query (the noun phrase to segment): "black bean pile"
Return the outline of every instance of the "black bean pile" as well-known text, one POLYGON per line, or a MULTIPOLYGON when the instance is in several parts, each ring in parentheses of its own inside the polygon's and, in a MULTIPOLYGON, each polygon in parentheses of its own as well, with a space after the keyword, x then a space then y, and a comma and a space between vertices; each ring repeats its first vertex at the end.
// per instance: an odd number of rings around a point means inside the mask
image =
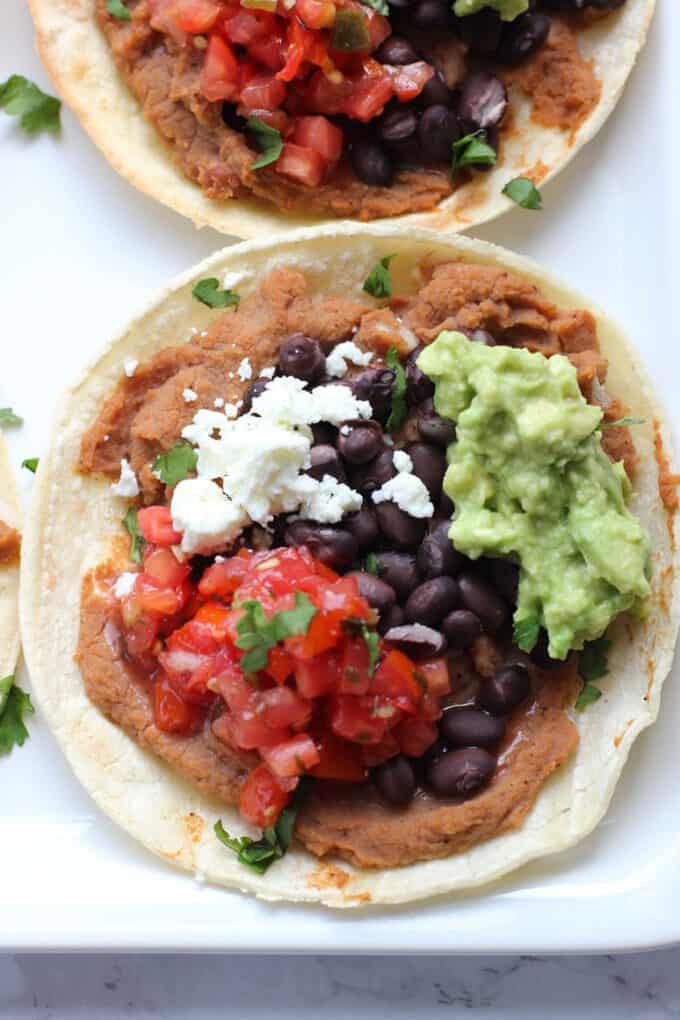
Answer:
MULTIPOLYGON (((435 508, 434 516, 427 520, 412 517, 391 501, 374 505, 370 495, 396 474, 393 459, 395 447, 383 429, 390 412, 394 370, 370 367, 343 381, 359 399, 370 401, 374 418, 346 421, 339 429, 323 422, 314 426, 309 473, 318 480, 329 473, 364 495, 362 508, 335 525, 282 516, 274 521, 274 544, 308 547, 312 554, 334 570, 354 577, 363 596, 378 614, 378 630, 388 642, 417 662, 467 651, 481 635, 502 635, 506 644, 517 597, 518 569, 512 561, 486 558, 474 562, 453 548, 448 535, 453 505, 442 491, 447 445, 455 439, 455 425, 437 415, 433 405, 434 384, 416 365, 420 347, 411 353, 405 364, 406 397, 410 412, 401 432, 416 437, 402 447, 412 459, 414 473, 425 483, 435 508)), ((372 770, 373 781, 385 800, 395 806, 407 804, 421 785, 438 796, 465 799, 480 791, 492 779, 496 766, 495 750, 505 733, 505 719, 530 693, 529 671, 515 656, 482 683, 474 705, 447 708, 439 724, 439 738, 418 762, 400 754, 372 770)), ((326 382, 324 352, 318 340, 297 333, 282 343, 277 371, 315 384, 326 382)), ((546 636, 543 632, 531 658, 543 670, 556 665, 548 656, 546 636)), ((251 385, 243 405, 248 408, 267 382, 259 379, 251 385)), ((482 329, 467 334, 474 341, 494 346, 494 337, 482 329)))

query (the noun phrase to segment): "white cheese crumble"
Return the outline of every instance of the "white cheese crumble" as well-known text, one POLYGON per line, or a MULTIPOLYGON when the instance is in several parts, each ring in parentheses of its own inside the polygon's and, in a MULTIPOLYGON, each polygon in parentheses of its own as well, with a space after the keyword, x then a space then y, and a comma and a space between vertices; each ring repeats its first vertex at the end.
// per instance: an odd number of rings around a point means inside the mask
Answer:
POLYGON ((249 358, 245 356, 242 360, 237 369, 237 374, 242 381, 246 381, 252 378, 253 370, 249 358))
POLYGON ((136 497, 139 493, 139 487, 136 475, 126 459, 122 459, 120 467, 120 477, 118 482, 111 485, 111 489, 114 494, 123 498, 131 498, 136 497))
POLYGON ((214 407, 220 409, 224 407, 225 405, 225 399, 221 397, 217 397, 214 401, 214 407))
POLYGON ((183 534, 181 546, 184 552, 192 553, 232 542, 238 535, 247 522, 247 517, 241 507, 230 499, 216 483, 206 478, 197 477, 180 481, 174 491, 171 504, 171 511, 174 527, 183 534))
POLYGON ((183 398, 186 403, 191 403, 196 402, 198 398, 198 394, 191 388, 188 387, 183 390, 183 398))
POLYGON ((360 366, 367 366, 372 358, 372 353, 368 351, 364 352, 352 341, 344 341, 335 346, 326 359, 326 373, 333 378, 343 378, 348 370, 348 363, 360 366))
POLYGON ((338 523, 345 514, 358 511, 362 504, 362 495, 332 476, 327 474, 318 482, 308 476, 307 481, 314 483, 309 494, 300 505, 300 514, 304 517, 323 523, 338 523))
POLYGON ((271 379, 274 377, 276 370, 276 366, 265 366, 260 372, 260 377, 263 378, 271 379))
POLYGON ((124 360, 124 369, 125 375, 129 378, 133 377, 135 373, 139 363, 137 359, 132 358, 128 358, 124 360))
POLYGON ((393 463, 398 473, 395 477, 384 483, 382 487, 372 494, 373 503, 377 504, 387 501, 394 501, 398 507, 414 518, 425 518, 432 517, 434 513, 434 507, 431 501, 427 487, 413 472, 413 463, 411 458, 404 450, 396 450, 393 455, 393 463))
POLYGON ((123 572, 117 579, 113 587, 113 593, 119 600, 132 593, 135 586, 136 580, 139 575, 133 572, 123 572))

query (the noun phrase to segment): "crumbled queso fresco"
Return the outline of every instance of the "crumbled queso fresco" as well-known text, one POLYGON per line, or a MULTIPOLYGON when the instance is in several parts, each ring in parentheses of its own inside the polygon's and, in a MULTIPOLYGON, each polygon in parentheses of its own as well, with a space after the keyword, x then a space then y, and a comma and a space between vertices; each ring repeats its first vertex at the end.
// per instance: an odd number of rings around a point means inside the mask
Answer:
POLYGON ((364 367, 368 365, 372 358, 372 353, 368 351, 364 352, 352 341, 338 343, 326 358, 326 372, 330 378, 341 378, 345 376, 348 370, 348 363, 364 367))
POLYGON ((123 498, 135 498, 139 493, 139 485, 134 471, 127 460, 123 458, 120 465, 120 476, 119 481, 111 485, 111 489, 114 494, 123 498))
POLYGON ((410 456, 404 451, 398 450, 393 453, 393 463, 398 475, 387 481, 372 494, 373 502, 377 504, 390 500, 396 503, 399 508, 416 518, 428 518, 433 516, 434 508, 425 484, 413 472, 413 463, 410 456))

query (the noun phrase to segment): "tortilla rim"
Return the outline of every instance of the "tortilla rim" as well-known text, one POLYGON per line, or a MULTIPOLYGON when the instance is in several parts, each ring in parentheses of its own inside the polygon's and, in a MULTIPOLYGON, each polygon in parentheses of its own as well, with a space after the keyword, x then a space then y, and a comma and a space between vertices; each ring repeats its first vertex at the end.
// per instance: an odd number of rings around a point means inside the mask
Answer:
POLYGON ((488 884, 531 860, 566 849, 587 836, 604 815, 633 741, 657 717, 662 683, 670 669, 680 618, 680 553, 669 536, 679 514, 668 515, 660 506, 652 420, 659 422, 666 450, 670 450, 669 433, 645 371, 618 325, 587 301, 529 260, 487 243, 455 235, 446 238, 428 231, 348 224, 294 232, 267 242, 246 242, 220 251, 174 281, 120 335, 114 338, 62 398, 55 422, 51 447, 41 460, 26 537, 21 576, 20 616, 23 641, 36 701, 79 779, 104 811, 149 849, 200 877, 272 900, 318 902, 334 907, 403 903, 488 884), (587 307, 595 314, 602 350, 611 357, 610 392, 648 420, 635 431, 641 463, 636 509, 650 529, 656 551, 653 584, 656 613, 634 630, 619 626, 602 698, 575 719, 582 742, 573 760, 546 783, 523 826, 453 857, 378 872, 320 861, 297 847, 263 877, 248 871, 212 835, 212 825, 219 815, 227 828, 244 829, 235 811, 202 795, 109 722, 88 702, 76 663, 80 577, 101 555, 101 539, 117 533, 124 508, 101 479, 70 477, 82 430, 120 374, 123 360, 133 355, 142 360, 196 324, 208 323, 216 315, 190 298, 194 280, 236 269, 253 273, 278 265, 299 265, 306 254, 305 272, 320 289, 328 275, 342 268, 344 291, 358 288, 374 260, 397 251, 405 274, 411 261, 456 259, 503 266, 534 281, 547 297, 567 307, 587 307), (80 556, 71 557, 59 522, 68 512, 72 532, 83 547, 80 556), (149 818, 150 795, 158 813, 149 818))
MULTIPOLYGON (((183 176, 119 74, 93 13, 95 0, 28 0, 36 31, 38 52, 61 96, 74 111, 88 135, 118 173, 140 191, 189 218, 198 227, 207 226, 239 238, 267 237, 273 230, 341 222, 336 219, 288 213, 252 200, 217 201, 206 198, 199 187, 183 176)), ((511 200, 502 194, 502 187, 513 177, 532 173, 532 168, 542 165, 539 183, 552 179, 600 129, 618 101, 644 42, 657 0, 628 0, 624 7, 582 32, 581 38, 586 57, 592 57, 603 88, 599 103, 574 133, 538 127, 534 122, 527 132, 528 105, 516 96, 516 125, 506 137, 503 158, 493 170, 465 184, 431 211, 372 221, 458 232, 488 222, 514 206, 511 200)))

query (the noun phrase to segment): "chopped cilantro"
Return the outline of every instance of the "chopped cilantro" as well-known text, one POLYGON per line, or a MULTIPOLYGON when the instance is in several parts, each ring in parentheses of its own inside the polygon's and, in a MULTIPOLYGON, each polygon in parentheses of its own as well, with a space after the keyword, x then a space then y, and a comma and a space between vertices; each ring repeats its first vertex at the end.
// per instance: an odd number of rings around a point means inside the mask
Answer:
POLYGON ((26 469, 35 474, 39 463, 39 458, 36 457, 32 458, 28 458, 22 461, 21 467, 26 469))
POLYGON ((29 735, 23 718, 34 713, 34 709, 29 695, 14 683, 14 677, 10 675, 0 680, 0 754, 10 753, 14 746, 22 746, 29 735))
POLYGON ((458 170, 465 166, 472 165, 481 165, 490 166, 495 164, 497 160, 497 154, 495 149, 487 143, 485 131, 480 130, 474 133, 465 136, 452 144, 452 161, 451 174, 453 178, 458 170))
POLYGON ((311 777, 303 775, 288 805, 282 811, 275 825, 264 829, 262 836, 258 841, 247 836, 231 837, 224 828, 220 819, 214 826, 214 832, 221 843, 236 853, 238 860, 258 873, 263 874, 277 860, 283 857, 292 843, 294 824, 298 812, 309 793, 313 782, 311 777))
POLYGON ((213 308, 237 306, 240 300, 239 295, 229 289, 221 289, 218 278, 206 278, 199 281, 192 287, 192 296, 209 307, 213 308))
POLYGON ((575 707, 578 711, 582 711, 589 705, 597 701, 602 696, 602 692, 595 684, 585 682, 575 702, 575 707))
POLYGON ((295 592, 295 605, 293 609, 280 611, 268 619, 259 600, 246 600, 240 607, 245 611, 237 626, 238 637, 235 643, 237 647, 247 651, 241 661, 241 668, 248 673, 254 673, 266 666, 269 652, 280 641, 287 637, 306 634, 310 623, 317 610, 307 595, 299 591, 295 592))
POLYGON ((246 126, 246 130, 253 138, 261 156, 251 165, 251 169, 259 169, 277 161, 283 148, 283 140, 280 132, 258 118, 253 116, 248 119, 246 126))
POLYGON ((392 346, 388 349, 385 360, 388 367, 395 372, 395 379, 392 387, 391 402, 391 411, 386 424, 386 430, 390 432, 398 430, 407 416, 406 391, 406 376, 396 348, 392 346))
POLYGON ((365 559, 364 566, 364 570, 374 576, 379 577, 380 575, 380 571, 379 562, 375 553, 369 552, 365 559))
POLYGON ((598 428, 602 430, 614 427, 628 426, 646 424, 646 419, 634 416, 626 416, 610 422, 602 421, 598 427, 598 428))
POLYGON ((579 657, 579 675, 585 683, 600 679, 608 673, 609 669, 607 659, 607 654, 612 642, 604 636, 596 640, 586 643, 579 657))
POLYGON ((165 485, 174 486, 195 470, 197 462, 197 454, 193 447, 186 442, 178 441, 170 450, 156 458, 152 466, 152 471, 165 485))
POLYGON ((389 270, 390 263, 396 257, 396 253, 384 257, 377 262, 366 278, 363 285, 363 290, 376 298, 389 298, 392 294, 391 278, 389 270))
POLYGON ((542 197, 540 191, 529 178, 521 176, 509 181, 502 190, 503 193, 521 207, 530 210, 538 210, 542 209, 542 197))
POLYGON ((513 632, 513 640, 515 645, 526 653, 530 652, 534 647, 538 639, 540 628, 540 620, 536 617, 527 617, 514 623, 513 632))
POLYGON ((106 9, 109 14, 121 21, 127 21, 131 20, 131 13, 125 4, 124 0, 107 0, 106 5, 106 9))
POLYGON ((34 134, 44 130, 54 133, 60 131, 60 100, 46 94, 37 85, 20 75, 12 75, 4 83, 0 83, 0 107, 10 115, 19 116, 21 128, 28 134, 34 134))
POLYGON ((389 15, 389 6, 387 0, 363 0, 364 3, 375 10, 380 14, 385 15, 389 15))
POLYGON ((123 525, 128 532, 131 538, 130 551, 130 558, 135 562, 142 563, 142 553, 145 543, 139 527, 137 508, 133 506, 128 509, 122 520, 123 525))
POLYGON ((0 427, 10 427, 21 426, 23 423, 23 419, 19 416, 15 414, 11 408, 0 408, 0 427))
POLYGON ((362 623, 360 630, 362 636, 367 646, 369 654, 369 672, 372 676, 380 658, 380 649, 379 638, 377 632, 371 629, 364 623, 362 623))

